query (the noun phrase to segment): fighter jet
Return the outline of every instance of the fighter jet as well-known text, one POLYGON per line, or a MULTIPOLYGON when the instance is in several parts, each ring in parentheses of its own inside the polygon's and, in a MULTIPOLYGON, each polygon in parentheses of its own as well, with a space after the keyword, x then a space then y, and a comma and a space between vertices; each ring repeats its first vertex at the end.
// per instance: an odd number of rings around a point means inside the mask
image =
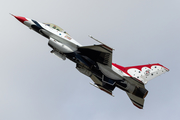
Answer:
POLYGON ((152 64, 141 65, 128 67, 124 67, 112 62, 112 56, 113 50, 112 48, 90 36, 93 39, 101 43, 97 45, 88 46, 84 46, 79 43, 75 40, 65 31, 61 28, 54 24, 50 23, 43 23, 27 18, 13 15, 15 18, 28 27, 48 39, 48 44, 52 49, 51 53, 55 55, 64 60, 68 59, 76 64, 76 69, 81 73, 91 78, 94 83, 92 85, 109 94, 113 96, 112 92, 116 87, 126 92, 133 104, 140 109, 143 109, 144 103, 144 99, 148 93, 148 91, 145 87, 148 81, 164 73, 169 71, 169 69, 158 63, 152 64))

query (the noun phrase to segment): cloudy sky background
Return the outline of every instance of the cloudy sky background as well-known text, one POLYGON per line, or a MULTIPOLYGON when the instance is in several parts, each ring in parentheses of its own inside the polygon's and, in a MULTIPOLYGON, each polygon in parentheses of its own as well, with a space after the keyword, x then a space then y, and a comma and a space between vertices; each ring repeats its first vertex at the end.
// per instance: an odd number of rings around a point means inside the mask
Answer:
POLYGON ((0 29, 1 34, 0 55, 0 69, 1 73, 0 78, 0 120, 111 120, 127 120, 136 119, 140 120, 144 119, 149 120, 167 120, 171 119, 176 120, 180 119, 179 111, 180 111, 179 97, 180 89, 179 85, 180 51, 180 0, 114 0, 91 0, 87 1, 83 0, 16 0, 1 0, 0 9, 1 20, 0 29), (87 36, 90 35, 110 46, 114 48, 113 57, 113 62, 124 66, 128 66, 152 63, 160 63, 170 69, 170 72, 154 79, 145 86, 150 91, 145 101, 144 109, 140 110, 132 104, 125 92, 117 88, 113 92, 116 97, 112 97, 105 93, 90 85, 91 79, 79 73, 75 68, 75 64, 68 60, 63 61, 50 53, 51 49, 47 44, 48 40, 28 28, 12 17, 9 13, 33 19, 41 22, 50 23, 54 23, 66 30, 75 40, 84 45, 98 44, 87 36))

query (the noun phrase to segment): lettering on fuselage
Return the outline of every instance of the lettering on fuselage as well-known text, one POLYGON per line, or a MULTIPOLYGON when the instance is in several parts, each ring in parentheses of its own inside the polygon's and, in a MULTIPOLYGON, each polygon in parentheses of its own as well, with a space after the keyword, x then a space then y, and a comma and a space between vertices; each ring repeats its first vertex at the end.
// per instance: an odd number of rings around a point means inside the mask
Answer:
POLYGON ((66 38, 69 40, 73 39, 67 35, 65 35, 65 39, 66 38))

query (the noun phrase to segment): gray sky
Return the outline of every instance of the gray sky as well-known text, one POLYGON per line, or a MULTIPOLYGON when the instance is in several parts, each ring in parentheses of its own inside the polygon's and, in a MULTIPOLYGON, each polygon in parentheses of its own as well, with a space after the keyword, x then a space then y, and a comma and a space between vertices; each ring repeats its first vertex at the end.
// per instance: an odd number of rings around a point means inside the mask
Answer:
POLYGON ((171 119, 176 120, 180 119, 179 110, 180 112, 179 95, 180 89, 179 85, 180 81, 179 77, 180 59, 179 55, 180 51, 180 14, 180 0, 114 0, 91 0, 87 1, 83 0, 25 0, 10 0, 1 0, 0 9, 1 20, 0 28, 1 36, 0 53, 1 57, 0 62, 1 75, 0 82, 0 120, 111 120, 109 119, 118 120, 144 119, 149 120, 167 120, 171 119), (47 46, 48 40, 31 30, 9 15, 9 13, 33 19, 41 22, 52 23, 56 24, 66 30, 75 40, 84 45, 98 44, 87 36, 91 35, 101 41, 115 49, 113 56, 113 62, 123 66, 128 66, 152 63, 160 63, 170 69, 170 72, 154 79, 145 86, 150 91, 145 101, 144 109, 140 110, 133 106, 125 92, 117 88, 113 92, 115 96, 114 98, 90 85, 91 79, 79 73, 75 68, 75 64, 68 60, 63 61, 50 53, 51 49, 47 46))

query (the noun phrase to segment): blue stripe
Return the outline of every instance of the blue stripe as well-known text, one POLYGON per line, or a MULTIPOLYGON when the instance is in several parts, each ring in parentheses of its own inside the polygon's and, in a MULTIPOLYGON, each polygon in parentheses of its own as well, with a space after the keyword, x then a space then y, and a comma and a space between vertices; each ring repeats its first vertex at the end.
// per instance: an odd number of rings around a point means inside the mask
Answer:
POLYGON ((41 27, 41 26, 37 21, 33 20, 32 20, 37 26, 38 27, 41 29, 43 29, 43 27, 41 27))

